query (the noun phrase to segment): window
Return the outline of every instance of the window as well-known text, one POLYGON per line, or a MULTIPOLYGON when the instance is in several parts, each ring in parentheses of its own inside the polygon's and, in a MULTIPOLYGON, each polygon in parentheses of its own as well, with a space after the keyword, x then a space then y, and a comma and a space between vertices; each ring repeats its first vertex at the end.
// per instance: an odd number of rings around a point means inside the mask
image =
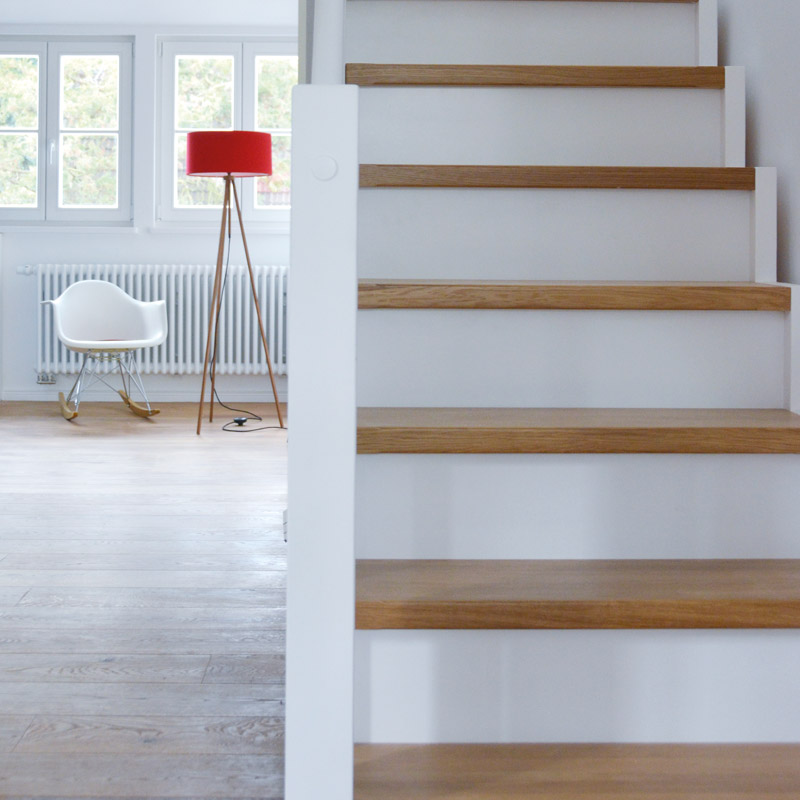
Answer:
POLYGON ((196 130, 257 130, 272 134, 273 175, 248 181, 239 186, 243 215, 251 220, 274 221, 287 219, 290 201, 291 89, 297 81, 297 58, 294 44, 267 42, 209 42, 167 41, 162 45, 162 108, 159 218, 165 220, 218 220, 223 197, 224 182, 218 179, 191 177, 185 175, 186 138, 188 132, 196 130))
POLYGON ((0 220, 93 221, 131 220, 131 88, 132 48, 130 42, 86 41, 15 41, 0 41, 0 220))

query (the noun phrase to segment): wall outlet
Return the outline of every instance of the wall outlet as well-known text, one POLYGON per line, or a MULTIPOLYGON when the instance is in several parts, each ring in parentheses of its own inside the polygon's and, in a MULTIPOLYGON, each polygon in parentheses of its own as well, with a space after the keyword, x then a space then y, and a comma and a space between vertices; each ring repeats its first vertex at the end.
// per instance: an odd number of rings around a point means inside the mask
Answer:
POLYGON ((56 383, 56 379, 55 374, 51 373, 46 373, 42 372, 37 374, 37 384, 44 385, 53 385, 56 383))

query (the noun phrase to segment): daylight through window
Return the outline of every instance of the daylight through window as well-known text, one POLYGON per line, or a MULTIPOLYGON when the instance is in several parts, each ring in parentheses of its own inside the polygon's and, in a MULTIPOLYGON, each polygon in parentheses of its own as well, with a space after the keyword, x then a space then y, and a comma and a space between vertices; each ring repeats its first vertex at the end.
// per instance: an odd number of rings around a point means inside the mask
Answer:
POLYGON ((187 133, 198 130, 259 130, 272 134, 273 172, 271 176, 244 182, 240 190, 245 218, 268 219, 273 212, 290 209, 291 91, 297 80, 297 57, 286 44, 251 42, 164 42, 162 54, 162 106, 161 219, 217 219, 219 214, 211 212, 221 207, 224 182, 211 178, 188 177, 185 173, 187 133))
POLYGON ((5 42, 0 42, 0 218, 26 220, 130 220, 131 68, 131 45, 126 42, 5 42))

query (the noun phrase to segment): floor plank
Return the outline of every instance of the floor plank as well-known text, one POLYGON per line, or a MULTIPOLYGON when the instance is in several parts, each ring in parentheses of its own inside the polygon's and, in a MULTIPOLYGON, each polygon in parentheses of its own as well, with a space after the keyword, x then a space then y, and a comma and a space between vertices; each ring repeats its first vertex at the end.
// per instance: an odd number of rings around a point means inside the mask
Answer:
POLYGON ((283 686, 279 684, 191 684, 75 683, 20 682, 16 683, 0 683, 0 708, 10 715, 25 715, 33 707, 41 708, 41 713, 59 715, 110 715, 215 716, 283 716, 283 686))
POLYGON ((135 629, 169 629, 182 628, 188 630, 223 628, 229 629, 256 628, 264 630, 283 630, 285 626, 286 608, 255 606, 228 607, 172 608, 82 607, 66 605, 26 605, 0 609, 0 627, 5 631, 36 628, 40 629, 53 628, 59 630, 88 630, 113 627, 124 631, 135 629))
POLYGON ((0 654, 0 683, 41 681, 55 683, 93 683, 102 682, 151 683, 202 683, 210 658, 205 655, 189 656, 185 655, 169 656, 162 653, 150 656, 125 654, 109 655, 72 655, 60 653, 36 654, 0 654))
POLYGON ((28 715, 6 715, 0 715, 0 753, 11 753, 33 721, 32 717, 28 715))
POLYGON ((7 606, 14 606, 20 601, 27 591, 16 587, 0 587, 0 607, 7 606))
POLYGON ((4 478, 0 491, 0 715, 0 796, 6 800, 75 800, 260 799, 282 797, 285 618, 285 553, 283 521, 286 493, 286 431, 267 431, 244 438, 222 432, 216 421, 195 435, 195 404, 165 404, 159 417, 147 420, 134 417, 119 403, 86 403, 73 423, 63 421, 55 403, 4 403, 0 405, 0 465, 4 478))
POLYGON ((245 716, 241 717, 88 716, 40 716, 32 721, 26 718, 24 733, 14 750, 15 753, 81 753, 90 754, 111 753, 212 754, 216 753, 266 755, 281 755, 283 751, 284 718, 245 716))
MULTIPOLYGON (((101 588, 65 587, 61 590, 37 586, 25 592, 17 604, 21 606, 56 606, 138 608, 182 608, 271 607, 284 604, 286 592, 281 588, 189 588, 177 589, 165 587, 144 589, 127 587, 101 588)), ((229 578, 229 585, 237 582, 229 578)))
POLYGON ((231 800, 242 798, 258 798, 265 800, 282 797, 281 759, 276 756, 205 754, 200 758, 193 755, 130 755, 20 754, 0 755, 0 796, 18 795, 26 797, 91 798, 185 798, 190 796, 231 800))
POLYGON ((127 630, 115 627, 66 631, 53 628, 8 631, 0 640, 0 653, 33 653, 102 654, 115 653, 181 655, 212 655, 216 654, 259 655, 282 653, 285 647, 285 635, 283 630, 265 630, 257 626, 232 629, 220 627, 189 630, 178 627, 170 628, 127 630))
MULTIPOLYGON (((0 561, 0 586, 11 587, 24 587, 42 585, 54 587, 161 588, 181 589, 186 588, 221 588, 231 585, 233 574, 229 571, 205 570, 144 570, 134 569, 107 570, 97 569, 77 570, 73 569, 63 570, 24 570, 4 569, 0 561)), ((285 584, 285 571, 266 571, 240 570, 235 573, 235 584, 242 588, 279 588, 285 584)))
POLYGON ((166 554, 117 553, 111 554, 92 553, 68 554, 56 547, 52 552, 35 554, 8 553, 0 561, 0 577, 5 570, 63 571, 67 570, 130 571, 176 571, 215 572, 264 570, 264 579, 272 581, 280 580, 284 574, 285 555, 272 556, 260 553, 255 547, 250 553, 203 555, 191 553, 181 554, 166 554))
POLYGON ((282 653, 263 656, 254 656, 250 655, 238 656, 224 655, 211 657, 203 681, 205 683, 270 683, 274 682, 283 683, 285 674, 285 657, 282 653))
POLYGON ((140 556, 182 556, 188 553, 195 557, 249 555, 285 558, 286 546, 283 542, 265 542, 263 532, 260 538, 247 538, 239 534, 234 534, 237 538, 204 536, 199 533, 189 537, 163 536, 150 538, 129 533, 118 538, 67 537, 57 538, 51 530, 48 534, 32 532, 21 538, 3 537, 3 548, 8 555, 27 555, 38 557, 45 546, 49 552, 64 555, 86 555, 87 548, 95 558, 104 555, 123 557, 131 555, 140 556))

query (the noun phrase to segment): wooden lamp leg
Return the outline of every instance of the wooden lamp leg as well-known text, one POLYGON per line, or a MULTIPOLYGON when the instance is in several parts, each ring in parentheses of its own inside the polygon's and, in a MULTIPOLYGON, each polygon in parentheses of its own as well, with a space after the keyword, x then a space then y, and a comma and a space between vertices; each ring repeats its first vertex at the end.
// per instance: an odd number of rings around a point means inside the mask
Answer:
POLYGON ((258 300, 255 282, 248 248, 238 195, 235 183, 232 183, 233 187, 233 194, 237 212, 245 253, 249 274, 252 293, 256 311, 261 339, 266 357, 268 369, 275 405, 280 427, 285 428, 280 407, 277 396, 277 392, 269 350, 267 342, 260 308, 258 300))
MULTIPOLYGON (((216 396, 215 391, 215 383, 218 352, 218 335, 222 301, 223 287, 221 281, 216 308, 215 317, 212 353, 210 367, 210 375, 211 385, 209 409, 209 422, 213 422, 214 405, 216 396)), ((232 215, 232 208, 230 198, 230 193, 228 193, 227 210, 227 236, 230 243, 231 237, 232 215)), ((228 179, 231 186, 235 188, 235 180, 231 177, 228 179)))
MULTIPOLYGON (((199 436, 201 430, 206 382, 208 375, 212 341, 214 335, 220 304, 222 267, 224 250, 226 220, 230 214, 230 189, 233 179, 228 175, 225 179, 225 189, 216 268, 209 314, 209 321, 205 353, 203 374, 196 432, 199 436)), ((211 403, 213 408, 213 375, 211 403)), ((213 345, 216 347, 216 340, 213 345)))

